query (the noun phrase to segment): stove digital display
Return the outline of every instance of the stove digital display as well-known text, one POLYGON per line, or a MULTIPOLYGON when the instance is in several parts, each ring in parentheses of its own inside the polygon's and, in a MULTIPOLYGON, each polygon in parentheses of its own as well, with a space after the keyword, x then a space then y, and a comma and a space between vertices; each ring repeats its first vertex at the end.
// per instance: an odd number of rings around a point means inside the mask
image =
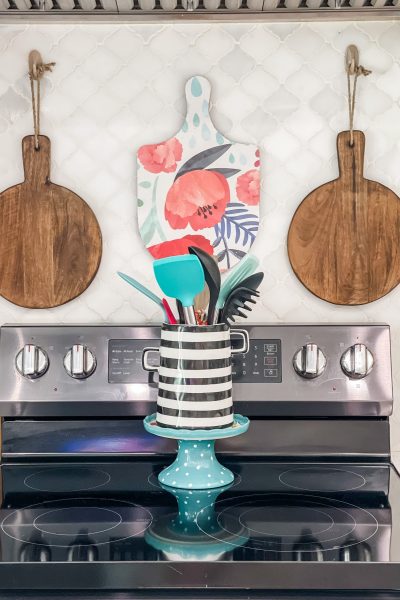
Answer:
MULTIPOLYGON (((251 339, 248 354, 237 354, 232 357, 233 380, 242 383, 280 383, 282 378, 281 339, 251 339)), ((149 373, 142 368, 142 355, 145 348, 158 346, 158 340, 154 339, 147 340, 141 339, 114 339, 109 341, 108 364, 108 383, 124 384, 135 383, 149 383, 149 373)), ((233 331, 232 336, 232 348, 242 347, 243 339, 235 335, 233 331)), ((156 367, 159 363, 158 352, 150 353, 147 360, 156 367)))
MULTIPOLYGON (((109 383, 148 383, 149 379, 149 373, 144 370, 142 366, 142 355, 145 348, 158 346, 158 340, 154 339, 147 340, 141 339, 121 339, 119 340, 113 339, 109 341, 108 364, 108 377, 109 383)), ((159 357, 157 352, 149 354, 148 359, 151 365, 158 366, 159 362, 159 357)))

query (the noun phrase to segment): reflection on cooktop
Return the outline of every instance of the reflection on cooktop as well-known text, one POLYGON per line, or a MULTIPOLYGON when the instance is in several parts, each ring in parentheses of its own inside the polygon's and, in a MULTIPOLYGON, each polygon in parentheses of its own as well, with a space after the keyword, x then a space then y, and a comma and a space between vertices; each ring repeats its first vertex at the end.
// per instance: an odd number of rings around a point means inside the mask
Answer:
POLYGON ((17 541, 34 544, 40 543, 53 547, 69 547, 71 543, 82 545, 100 545, 109 543, 111 534, 114 541, 118 541, 141 535, 152 522, 152 514, 148 509, 133 503, 123 500, 96 498, 73 498, 40 503, 10 512, 2 521, 1 528, 4 534, 17 541), (31 535, 35 530, 39 531, 45 541, 36 542, 31 535))
MULTIPOLYGON (((227 530, 226 521, 227 517, 234 521, 238 521, 249 533, 251 548, 276 553, 291 553, 296 545, 301 544, 304 551, 315 549, 317 543, 321 552, 336 551, 357 543, 365 542, 374 537, 378 530, 378 521, 371 512, 348 502, 314 495, 292 494, 261 494, 246 496, 236 496, 226 501, 216 502, 215 507, 218 523, 222 529, 227 530)), ((213 538, 212 532, 203 532, 213 538)), ((197 519, 200 529, 202 524, 197 519)), ((234 531, 227 531, 234 536, 234 531)), ((230 542, 235 546, 235 539, 230 542)), ((240 540, 240 546, 245 547, 240 540)))

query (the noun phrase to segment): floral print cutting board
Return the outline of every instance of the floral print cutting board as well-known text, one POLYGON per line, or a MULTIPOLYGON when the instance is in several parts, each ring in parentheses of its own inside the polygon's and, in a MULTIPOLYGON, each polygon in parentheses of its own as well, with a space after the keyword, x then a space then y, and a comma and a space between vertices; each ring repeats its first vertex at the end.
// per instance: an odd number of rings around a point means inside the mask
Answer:
POLYGON ((187 253, 189 245, 195 245, 214 255, 222 271, 231 268, 248 252, 255 239, 259 227, 260 169, 259 149, 255 145, 232 142, 215 129, 209 114, 210 84, 206 77, 196 76, 189 79, 186 84, 187 114, 181 129, 175 136, 164 142, 142 146, 138 151, 137 191, 139 228, 144 244, 154 258, 187 253))

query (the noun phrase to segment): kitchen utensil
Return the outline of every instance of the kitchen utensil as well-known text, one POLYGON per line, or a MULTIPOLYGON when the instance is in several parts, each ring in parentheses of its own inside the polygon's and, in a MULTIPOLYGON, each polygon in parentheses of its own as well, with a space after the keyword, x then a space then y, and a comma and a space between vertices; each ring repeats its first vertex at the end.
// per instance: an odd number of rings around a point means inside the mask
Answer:
POLYGON ((177 321, 172 311, 168 302, 164 297, 162 300, 162 302, 163 306, 167 315, 168 321, 169 324, 173 324, 176 325, 177 323, 177 321))
POLYGON ((0 295, 17 305, 29 308, 48 308, 61 305, 77 297, 89 286, 96 274, 100 263, 102 251, 102 240, 100 228, 93 212, 83 199, 67 188, 55 184, 50 181, 50 139, 45 136, 37 136, 39 147, 35 149, 35 136, 26 136, 22 142, 22 148, 25 177, 24 182, 9 188, 0 194, 0 295))
POLYGON ((176 304, 178 312, 180 324, 184 324, 185 320, 185 317, 182 304, 179 300, 176 300, 176 304))
POLYGON ((256 291, 246 287, 238 286, 230 293, 225 303, 221 313, 220 321, 229 324, 230 321, 234 322, 236 316, 247 318, 247 314, 241 311, 244 309, 249 312, 253 309, 248 303, 255 304, 256 302, 253 298, 258 298, 260 294, 256 291))
POLYGON ((258 148, 254 145, 232 142, 215 129, 209 114, 210 84, 203 76, 193 76, 186 83, 187 114, 180 131, 167 141, 143 146, 139 149, 137 159, 137 189, 139 230, 145 246, 155 259, 187 253, 188 246, 195 246, 215 253, 221 270, 229 269, 242 259, 250 249, 255 239, 259 223, 259 175, 260 161, 258 148))
POLYGON ((253 255, 246 255, 246 257, 232 269, 228 275, 222 283, 215 310, 212 320, 213 323, 218 322, 219 313, 223 306, 229 294, 235 286, 239 284, 242 280, 253 273, 257 267, 259 263, 258 259, 253 255))
POLYGON ((365 138, 361 131, 354 131, 354 146, 350 145, 350 131, 343 131, 338 135, 337 144, 339 167, 339 177, 335 180, 325 184, 310 193, 297 209, 290 226, 288 237, 288 252, 291 265, 296 275, 309 291, 325 301, 343 305, 358 305, 374 301, 390 292, 400 281, 400 199, 388 187, 364 177, 363 170, 365 138))
POLYGON ((255 291, 258 289, 262 282, 264 277, 264 273, 263 272, 259 272, 251 275, 240 281, 240 283, 231 290, 233 291, 239 287, 244 287, 249 289, 255 291))
POLYGON ((221 283, 221 275, 217 264, 211 255, 199 248, 192 246, 189 248, 189 252, 197 256, 203 268, 205 278, 209 291, 209 300, 207 317, 207 321, 209 324, 215 311, 215 307, 218 299, 221 283))
POLYGON ((182 302, 183 309, 185 317, 185 323, 192 325, 196 325, 196 320, 193 306, 194 298, 204 287, 205 281, 203 269, 197 256, 186 254, 187 255, 174 256, 154 261, 153 266, 155 276, 159 286, 165 295, 178 299, 182 302))
POLYGON ((161 299, 155 294, 138 281, 122 272, 116 272, 120 277, 129 284, 154 302, 163 310, 164 316, 165 321, 168 321, 168 316, 164 305, 161 299))
POLYGON ((234 321, 233 316, 241 316, 247 318, 246 314, 241 312, 240 309, 244 309, 251 311, 251 307, 246 305, 246 301, 255 304, 255 300, 250 299, 253 297, 259 297, 259 293, 256 291, 260 285, 264 277, 263 272, 258 272, 244 279, 237 285, 233 288, 227 298, 222 311, 220 320, 224 322, 228 320, 234 321), (257 292, 254 294, 251 292, 257 292))

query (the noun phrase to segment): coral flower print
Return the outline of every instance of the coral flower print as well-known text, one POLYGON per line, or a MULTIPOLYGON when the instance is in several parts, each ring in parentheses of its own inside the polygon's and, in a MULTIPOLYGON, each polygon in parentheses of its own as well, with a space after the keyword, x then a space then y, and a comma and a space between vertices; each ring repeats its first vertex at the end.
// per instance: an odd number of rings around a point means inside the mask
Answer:
POLYGON ((152 173, 162 173, 160 172, 170 173, 175 171, 177 167, 177 163, 182 159, 182 146, 177 138, 172 138, 160 144, 145 145, 140 148, 138 152, 138 158, 146 170, 152 173))
POLYGON ((166 241, 149 247, 148 250, 155 259, 158 259, 176 255, 187 254, 189 246, 195 246, 205 251, 211 255, 213 255, 213 248, 209 240, 201 235, 187 235, 183 237, 170 241, 166 241))
POLYGON ((236 191, 237 196, 240 201, 248 205, 258 205, 260 197, 260 175, 258 169, 253 169, 241 175, 237 178, 236 191))
POLYGON ((165 216, 172 229, 183 229, 189 225, 195 231, 206 228, 212 227, 220 221, 230 198, 229 186, 225 176, 215 171, 209 170, 192 170, 178 177, 168 191, 165 206, 165 216))

